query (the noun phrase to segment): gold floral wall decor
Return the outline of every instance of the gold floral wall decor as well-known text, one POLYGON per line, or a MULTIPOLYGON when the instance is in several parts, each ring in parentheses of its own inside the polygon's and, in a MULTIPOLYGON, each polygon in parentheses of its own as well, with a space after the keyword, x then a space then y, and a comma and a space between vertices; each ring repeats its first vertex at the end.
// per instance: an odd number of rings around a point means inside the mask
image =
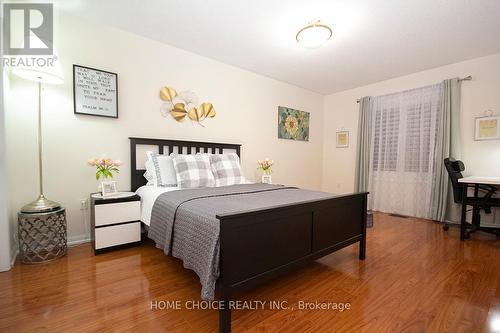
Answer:
POLYGON ((161 115, 165 117, 169 115, 178 122, 183 122, 186 118, 186 117, 204 127, 203 122, 207 119, 216 117, 216 111, 211 103, 202 103, 198 106, 198 98, 195 93, 188 91, 177 93, 176 90, 170 87, 163 87, 160 91, 160 98, 163 102, 160 108, 161 115))

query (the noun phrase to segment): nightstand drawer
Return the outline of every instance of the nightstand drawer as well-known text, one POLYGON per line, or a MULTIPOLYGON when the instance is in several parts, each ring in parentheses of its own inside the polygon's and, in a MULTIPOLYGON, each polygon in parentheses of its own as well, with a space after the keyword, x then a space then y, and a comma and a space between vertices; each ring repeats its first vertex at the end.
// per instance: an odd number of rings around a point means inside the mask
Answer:
POLYGON ((134 201, 130 202, 123 202, 119 203, 105 204, 95 205, 95 226, 100 226, 112 224, 125 222, 136 221, 140 220, 140 201, 134 201))
POLYGON ((141 240, 141 222, 133 222, 135 223, 130 223, 104 227, 98 228, 95 229, 95 248, 96 250, 113 246, 130 243, 137 242, 141 240))

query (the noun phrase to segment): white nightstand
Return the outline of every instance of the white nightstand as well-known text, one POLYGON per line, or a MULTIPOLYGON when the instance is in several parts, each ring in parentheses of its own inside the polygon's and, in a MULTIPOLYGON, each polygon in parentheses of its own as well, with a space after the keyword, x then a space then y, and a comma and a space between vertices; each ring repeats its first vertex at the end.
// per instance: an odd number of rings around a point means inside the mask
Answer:
POLYGON ((140 205, 140 197, 137 195, 129 197, 115 198, 95 198, 91 196, 91 218, 92 242, 95 254, 97 254, 118 248, 132 246, 140 244, 141 238, 140 205))

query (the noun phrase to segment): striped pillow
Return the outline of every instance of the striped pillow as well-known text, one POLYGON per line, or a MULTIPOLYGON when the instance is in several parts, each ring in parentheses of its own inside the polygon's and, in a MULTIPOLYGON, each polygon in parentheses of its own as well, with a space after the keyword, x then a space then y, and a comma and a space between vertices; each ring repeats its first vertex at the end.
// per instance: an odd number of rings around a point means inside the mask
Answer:
POLYGON ((242 172, 238 155, 234 153, 228 154, 211 154, 209 155, 212 171, 215 178, 215 186, 226 186, 246 183, 246 180, 242 172))
POLYGON ((184 188, 215 187, 215 180, 212 172, 208 155, 175 155, 173 158, 174 167, 176 172, 177 182, 178 187, 182 189, 184 188))

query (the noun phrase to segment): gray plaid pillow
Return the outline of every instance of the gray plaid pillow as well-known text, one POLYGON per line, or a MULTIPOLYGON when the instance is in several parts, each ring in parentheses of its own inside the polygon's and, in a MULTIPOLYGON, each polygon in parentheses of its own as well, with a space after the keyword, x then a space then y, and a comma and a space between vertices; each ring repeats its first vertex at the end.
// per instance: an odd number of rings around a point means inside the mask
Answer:
POLYGON ((175 155, 173 158, 174 167, 176 172, 177 182, 178 187, 182 188, 215 187, 215 180, 211 169, 209 156, 205 155, 175 155))
POLYGON ((247 182, 241 170, 240 161, 238 155, 234 153, 228 154, 209 154, 210 162, 213 174, 215 178, 215 186, 226 186, 238 184, 243 184, 247 182))

